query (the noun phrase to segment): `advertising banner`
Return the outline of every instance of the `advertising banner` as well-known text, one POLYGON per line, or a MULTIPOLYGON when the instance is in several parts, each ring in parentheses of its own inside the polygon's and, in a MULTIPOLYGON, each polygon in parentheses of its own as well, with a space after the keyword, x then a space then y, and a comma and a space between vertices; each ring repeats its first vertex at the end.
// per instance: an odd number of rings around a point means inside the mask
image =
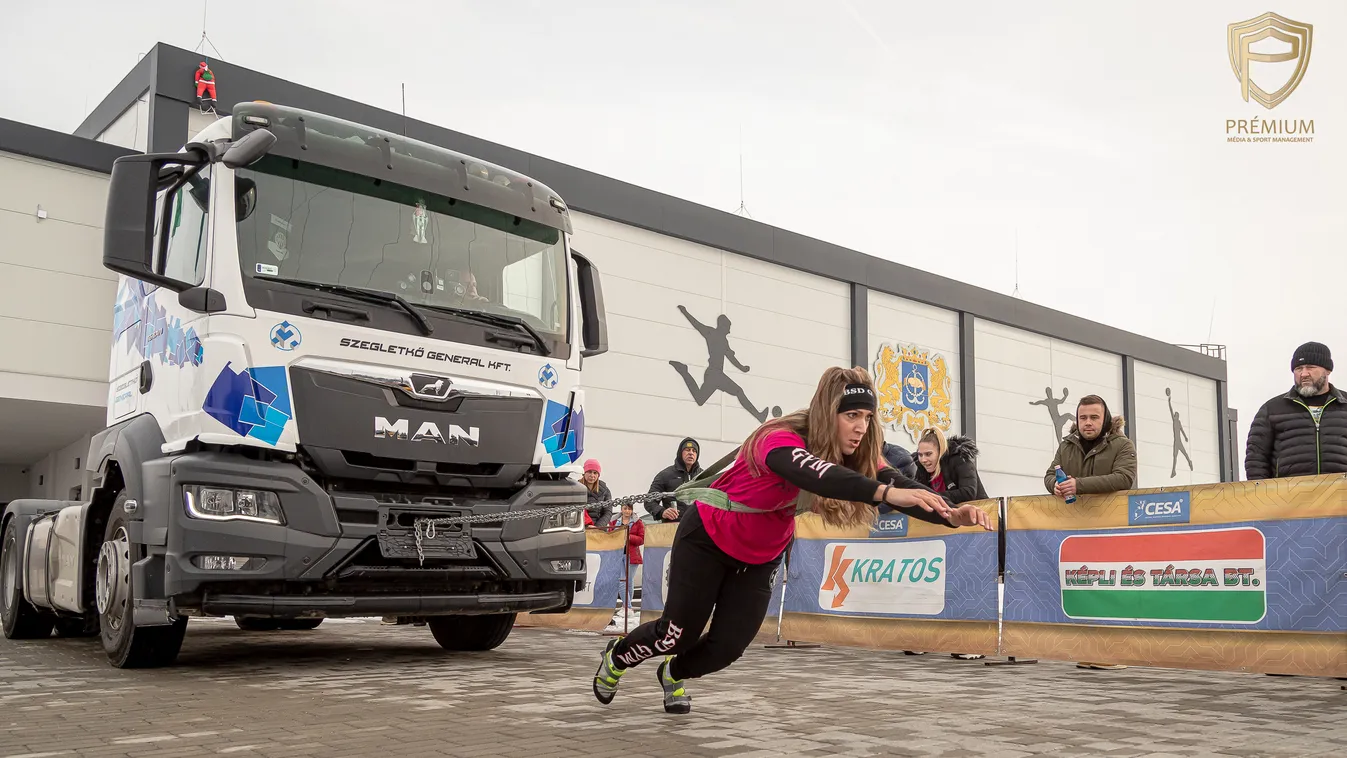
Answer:
MULTIPOLYGON (((873 526, 847 530, 828 527, 813 513, 799 518, 786 589, 782 635, 784 639, 886 649, 938 652, 996 654, 997 648, 998 593, 997 588, 997 533, 976 528, 950 528, 895 514, 880 515, 873 526)), ((978 502, 997 528, 998 500, 978 502)))
POLYGON ((1337 475, 1198 486, 1184 489, 1083 496, 1072 506, 1055 497, 1011 498, 1007 513, 1003 654, 1011 656, 1276 673, 1347 676, 1347 476, 1337 475))
POLYGON ((601 631, 611 622, 618 607, 621 581, 624 576, 626 532, 621 530, 610 533, 600 529, 587 529, 585 533, 587 546, 586 561, 587 578, 583 587, 576 592, 571 609, 565 614, 520 614, 517 619, 517 625, 594 631, 601 631))

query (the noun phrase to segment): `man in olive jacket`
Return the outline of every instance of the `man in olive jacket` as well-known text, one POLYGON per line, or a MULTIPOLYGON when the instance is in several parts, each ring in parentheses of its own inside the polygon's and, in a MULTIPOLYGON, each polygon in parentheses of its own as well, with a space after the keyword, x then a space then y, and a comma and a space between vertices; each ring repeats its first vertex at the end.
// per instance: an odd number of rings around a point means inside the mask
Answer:
POLYGON ((1095 394, 1081 398, 1077 410, 1077 418, 1072 433, 1062 441, 1055 456, 1044 477, 1044 483, 1048 492, 1060 497, 1075 495, 1108 493, 1132 489, 1137 483, 1137 458, 1134 443, 1124 435, 1124 420, 1122 416, 1112 416, 1104 400, 1095 394), (1059 485, 1056 480, 1055 469, 1059 465, 1069 479, 1059 485))
MULTIPOLYGON (((1095 394, 1081 398, 1076 413, 1076 421, 1071 434, 1062 441, 1043 481, 1048 492, 1063 498, 1074 495, 1110 493, 1132 489, 1137 483, 1137 458, 1134 444, 1125 435, 1125 419, 1121 416, 1112 416, 1104 400, 1095 394), (1058 465, 1069 478, 1060 484, 1056 482, 1055 469, 1058 465)), ((1125 665, 1102 662, 1081 661, 1077 668, 1101 670, 1122 670, 1125 665)))

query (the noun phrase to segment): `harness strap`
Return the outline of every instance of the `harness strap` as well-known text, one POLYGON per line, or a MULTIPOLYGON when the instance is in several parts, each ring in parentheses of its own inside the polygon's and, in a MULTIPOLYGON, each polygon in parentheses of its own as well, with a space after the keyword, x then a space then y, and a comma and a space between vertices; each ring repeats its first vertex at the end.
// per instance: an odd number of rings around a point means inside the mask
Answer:
POLYGON ((730 500, 726 493, 711 486, 717 477, 735 461, 741 448, 737 447, 703 471, 701 477, 678 487, 673 494, 677 501, 692 504, 700 502, 715 508, 731 512, 760 514, 776 512, 794 506, 796 516, 812 511, 812 506, 798 497, 774 509, 755 508, 730 500))

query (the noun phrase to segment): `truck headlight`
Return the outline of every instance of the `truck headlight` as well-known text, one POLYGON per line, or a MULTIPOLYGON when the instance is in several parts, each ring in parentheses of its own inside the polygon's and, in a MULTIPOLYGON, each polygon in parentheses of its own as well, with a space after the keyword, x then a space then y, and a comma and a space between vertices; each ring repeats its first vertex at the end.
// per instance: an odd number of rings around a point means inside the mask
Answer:
POLYGON ((191 485, 184 487, 185 506, 189 516, 200 519, 222 521, 239 520, 281 525, 286 524, 277 494, 268 491, 191 485))
POLYGON ((553 514, 544 518, 542 523, 541 532, 572 531, 583 531, 582 508, 577 506, 577 510, 553 514))

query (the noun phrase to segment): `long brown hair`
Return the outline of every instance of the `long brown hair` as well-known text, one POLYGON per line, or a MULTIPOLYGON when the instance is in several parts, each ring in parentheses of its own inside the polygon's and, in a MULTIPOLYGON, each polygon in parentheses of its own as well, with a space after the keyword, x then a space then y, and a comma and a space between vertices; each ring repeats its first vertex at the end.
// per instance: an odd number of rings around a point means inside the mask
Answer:
POLYGON ((941 431, 935 428, 927 428, 921 435, 918 443, 918 447, 923 443, 928 443, 936 448, 936 457, 935 470, 930 473, 932 480, 941 474, 941 467, 940 462, 947 453, 948 449, 948 443, 945 437, 941 431))
MULTIPOLYGON (((742 448, 751 475, 761 476, 763 472, 757 464, 754 452, 767 434, 784 429, 793 431, 805 440, 810 453, 824 461, 844 466, 871 479, 875 478, 882 453, 883 437, 881 429, 873 417, 858 449, 850 455, 843 456, 837 433, 837 413, 846 384, 864 384, 874 391, 874 384, 868 372, 859 366, 848 369, 833 366, 822 374, 808 408, 765 422, 749 436, 742 448)), ((811 510, 831 526, 848 527, 871 523, 877 513, 872 503, 853 502, 819 497, 800 491, 801 502, 811 502, 811 510)))

